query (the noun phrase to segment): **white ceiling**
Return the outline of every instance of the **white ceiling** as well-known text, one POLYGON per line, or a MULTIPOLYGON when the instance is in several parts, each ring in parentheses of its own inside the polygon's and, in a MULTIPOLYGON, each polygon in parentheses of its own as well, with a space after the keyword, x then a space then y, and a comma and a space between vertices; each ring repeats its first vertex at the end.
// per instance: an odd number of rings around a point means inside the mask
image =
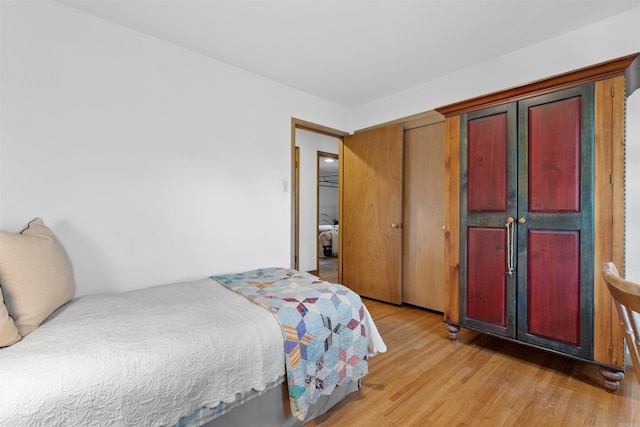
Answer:
POLYGON ((446 74, 508 53, 593 23, 640 6, 640 0, 380 0, 376 1, 350 0, 56 0, 61 3, 131 28, 347 107, 356 107, 434 79, 446 74))

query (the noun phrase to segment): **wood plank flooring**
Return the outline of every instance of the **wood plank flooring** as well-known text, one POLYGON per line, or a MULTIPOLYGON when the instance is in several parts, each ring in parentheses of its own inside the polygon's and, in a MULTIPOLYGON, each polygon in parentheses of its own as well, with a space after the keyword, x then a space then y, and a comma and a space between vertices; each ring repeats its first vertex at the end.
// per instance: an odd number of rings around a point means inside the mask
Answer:
POLYGON ((366 299, 366 304, 389 350, 370 359, 368 375, 363 378, 361 391, 352 394, 326 414, 305 426, 365 426, 369 427, 400 426, 596 426, 640 427, 640 385, 630 367, 619 391, 614 394, 606 392, 596 366, 464 329, 459 332, 457 342, 450 341, 441 315, 410 306, 397 306, 366 299))
POLYGON ((318 276, 327 281, 334 283, 338 283, 338 257, 319 257, 319 270, 317 276, 318 276))

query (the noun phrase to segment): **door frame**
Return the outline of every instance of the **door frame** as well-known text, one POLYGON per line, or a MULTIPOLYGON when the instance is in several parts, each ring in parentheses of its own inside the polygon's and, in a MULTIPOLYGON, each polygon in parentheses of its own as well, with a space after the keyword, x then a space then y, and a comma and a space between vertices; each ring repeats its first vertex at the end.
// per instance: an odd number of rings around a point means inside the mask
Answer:
MULTIPOLYGON (((292 117, 291 120, 291 218, 291 259, 290 257, 291 268, 298 270, 299 264, 299 201, 300 197, 299 192, 299 175, 296 145, 296 130, 299 129, 322 134, 339 139, 339 149, 341 149, 343 137, 350 133, 314 123, 292 117)), ((341 200, 339 200, 339 211, 341 211, 341 200)), ((338 258, 340 261, 340 253, 338 253, 338 258)), ((339 181, 339 188, 341 184, 339 181)))

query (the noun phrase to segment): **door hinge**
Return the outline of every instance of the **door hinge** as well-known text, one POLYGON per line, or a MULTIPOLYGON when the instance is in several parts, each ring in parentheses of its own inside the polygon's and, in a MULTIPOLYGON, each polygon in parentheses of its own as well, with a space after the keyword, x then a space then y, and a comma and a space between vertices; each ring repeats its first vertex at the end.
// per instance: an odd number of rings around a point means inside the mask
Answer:
POLYGON ((614 354, 614 349, 611 345, 609 348, 609 354, 610 360, 613 360, 614 354))
POLYGON ((611 173, 610 178, 610 183, 613 184, 614 184, 614 173, 611 173))
POLYGON ((615 87, 613 84, 611 87, 611 96, 614 97, 615 97, 615 87))

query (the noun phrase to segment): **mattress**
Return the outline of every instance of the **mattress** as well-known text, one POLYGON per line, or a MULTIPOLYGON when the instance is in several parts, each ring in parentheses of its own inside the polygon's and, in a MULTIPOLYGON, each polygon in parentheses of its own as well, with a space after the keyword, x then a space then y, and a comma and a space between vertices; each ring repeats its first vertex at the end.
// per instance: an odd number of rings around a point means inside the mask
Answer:
POLYGON ((265 388, 282 378, 284 362, 282 332, 270 313, 209 279, 161 286, 117 294, 94 295, 79 298, 62 307, 36 330, 15 345, 0 350, 0 424, 20 426, 63 425, 101 425, 146 426, 174 425, 182 417, 204 407, 215 407, 221 402, 234 402, 237 394, 265 388))

